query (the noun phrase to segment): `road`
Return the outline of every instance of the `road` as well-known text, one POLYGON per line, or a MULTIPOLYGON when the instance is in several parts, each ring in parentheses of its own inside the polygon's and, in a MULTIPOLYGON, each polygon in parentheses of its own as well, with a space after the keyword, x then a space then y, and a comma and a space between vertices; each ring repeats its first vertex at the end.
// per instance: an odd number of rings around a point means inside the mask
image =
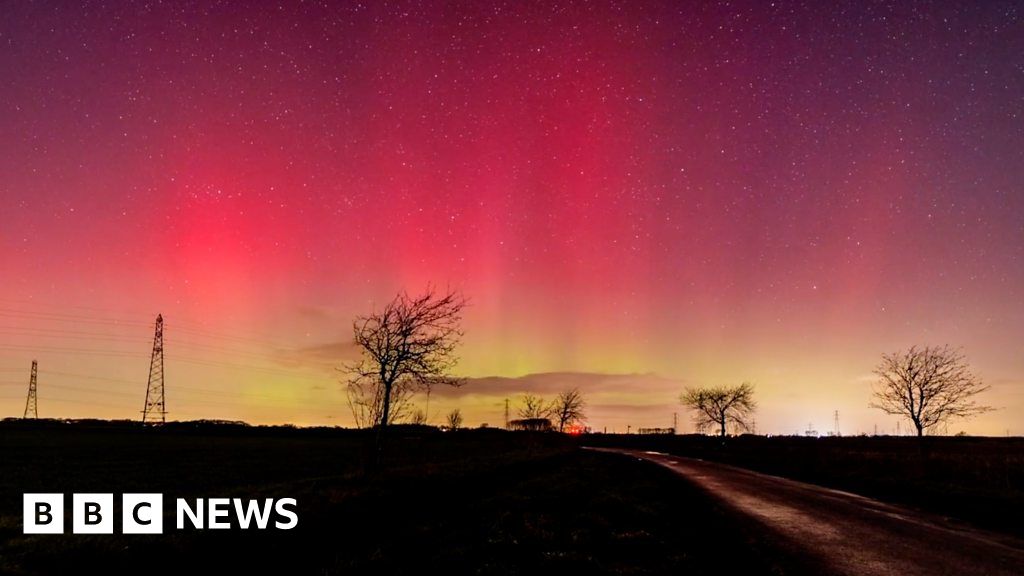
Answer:
POLYGON ((594 449, 629 456, 656 463, 673 471, 738 511, 756 520, 825 567, 828 574, 867 576, 962 575, 1024 576, 1024 541, 955 525, 941 519, 853 494, 706 461, 638 450, 594 449))

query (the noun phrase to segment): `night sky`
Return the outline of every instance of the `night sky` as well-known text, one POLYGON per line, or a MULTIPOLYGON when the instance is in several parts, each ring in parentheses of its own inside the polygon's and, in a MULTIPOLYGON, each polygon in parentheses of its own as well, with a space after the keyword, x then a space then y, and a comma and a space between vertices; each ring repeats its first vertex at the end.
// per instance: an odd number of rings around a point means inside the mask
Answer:
POLYGON ((814 2, 303 3, 131 2, 81 3, 20 1, 4 4, 0 38, 0 416, 21 416, 31 359, 40 361, 40 416, 137 418, 144 396, 153 319, 162 312, 167 322, 167 392, 170 417, 351 425, 336 367, 352 356, 351 321, 405 289, 417 292, 429 283, 460 289, 471 299, 459 372, 471 381, 459 390, 438 390, 429 402, 432 421, 461 406, 468 424, 501 425, 504 398, 579 386, 589 397, 591 426, 608 430, 690 423, 677 398, 685 385, 753 383, 758 388, 758 432, 829 431, 838 409, 843 433, 895 431, 896 419, 868 408, 872 370, 882 355, 917 343, 959 346, 992 389, 983 399, 1001 409, 947 430, 1024 435, 1024 8, 1020 3, 814 2))

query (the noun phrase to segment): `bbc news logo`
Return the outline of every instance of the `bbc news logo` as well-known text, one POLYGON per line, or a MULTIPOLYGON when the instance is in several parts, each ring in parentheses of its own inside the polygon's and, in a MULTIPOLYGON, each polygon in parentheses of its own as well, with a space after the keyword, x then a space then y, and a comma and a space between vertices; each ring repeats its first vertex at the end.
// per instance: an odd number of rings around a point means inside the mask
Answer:
MULTIPOLYGON (((297 526, 296 500, 292 498, 253 500, 245 500, 238 498, 199 498, 192 501, 178 497, 175 502, 175 526, 179 531, 189 526, 194 529, 230 529, 236 526, 241 529, 291 529, 297 526)), ((126 534, 163 534, 163 495, 156 493, 125 493, 121 499, 121 533, 126 534)), ((114 495, 101 493, 72 494, 72 534, 114 534, 114 495)), ((64 534, 64 495, 60 493, 25 493, 23 497, 23 534, 64 534)))

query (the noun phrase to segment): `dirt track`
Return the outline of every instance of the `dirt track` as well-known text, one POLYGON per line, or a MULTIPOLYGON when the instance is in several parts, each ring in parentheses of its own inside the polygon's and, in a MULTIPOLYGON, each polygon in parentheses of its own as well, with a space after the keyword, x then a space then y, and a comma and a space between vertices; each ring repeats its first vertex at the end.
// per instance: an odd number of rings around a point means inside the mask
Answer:
POLYGON ((918 575, 1024 575, 1024 541, 954 525, 941 519, 852 494, 711 462, 637 450, 595 449, 650 461, 670 469, 736 509, 761 523, 827 568, 829 574, 905 576, 918 575))

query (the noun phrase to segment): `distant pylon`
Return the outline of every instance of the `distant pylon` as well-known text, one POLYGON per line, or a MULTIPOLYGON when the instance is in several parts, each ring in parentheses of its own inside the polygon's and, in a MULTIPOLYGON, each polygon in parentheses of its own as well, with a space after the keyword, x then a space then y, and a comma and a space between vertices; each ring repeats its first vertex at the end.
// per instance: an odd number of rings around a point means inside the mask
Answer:
POLYGON ((29 387, 23 418, 27 419, 30 418, 34 419, 38 418, 37 403, 37 361, 33 359, 32 363, 29 387))
POLYGON ((164 423, 166 415, 164 385, 163 323, 162 315, 158 315, 156 323, 146 397, 142 419, 144 423, 164 423))

